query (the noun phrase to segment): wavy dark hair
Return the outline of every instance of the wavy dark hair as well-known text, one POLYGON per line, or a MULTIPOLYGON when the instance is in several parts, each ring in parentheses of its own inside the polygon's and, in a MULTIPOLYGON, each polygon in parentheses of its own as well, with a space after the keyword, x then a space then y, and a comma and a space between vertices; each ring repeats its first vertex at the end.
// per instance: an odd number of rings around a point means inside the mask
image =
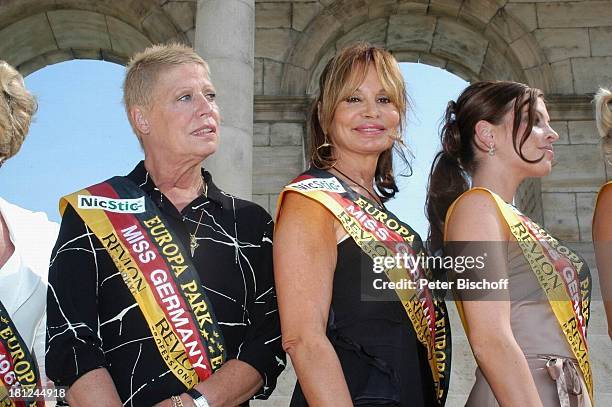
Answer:
POLYGON ((427 216, 430 223, 429 238, 430 250, 434 253, 442 248, 445 217, 451 203, 470 187, 469 178, 477 168, 478 162, 475 158, 475 149, 484 150, 475 144, 475 125, 481 120, 497 125, 501 124, 505 116, 510 112, 514 113, 512 132, 514 150, 523 161, 534 164, 542 159, 530 160, 524 156, 522 149, 531 133, 536 115, 536 100, 543 97, 543 93, 539 90, 520 83, 505 81, 482 81, 471 84, 463 91, 456 102, 450 100, 446 109, 440 133, 442 149, 435 157, 431 168, 427 190, 426 207, 427 216), (525 107, 527 108, 527 125, 523 134, 518 134, 525 107))
MULTIPOLYGON (((309 147, 310 165, 322 169, 329 169, 335 165, 334 147, 320 148, 328 141, 333 144, 333 138, 328 138, 327 130, 331 125, 336 110, 341 101, 345 99, 358 88, 365 78, 370 64, 375 67, 383 89, 387 92, 390 99, 400 113, 399 135, 400 137, 405 126, 405 114, 409 104, 403 77, 396 60, 388 51, 364 42, 360 42, 344 48, 327 63, 319 79, 319 93, 313 102, 309 118, 309 124, 310 142, 309 147)), ((393 146, 379 155, 375 175, 375 185, 384 202, 394 197, 398 190, 393 170, 393 146)), ((404 150, 395 142, 396 152, 411 173, 411 169, 404 150)))

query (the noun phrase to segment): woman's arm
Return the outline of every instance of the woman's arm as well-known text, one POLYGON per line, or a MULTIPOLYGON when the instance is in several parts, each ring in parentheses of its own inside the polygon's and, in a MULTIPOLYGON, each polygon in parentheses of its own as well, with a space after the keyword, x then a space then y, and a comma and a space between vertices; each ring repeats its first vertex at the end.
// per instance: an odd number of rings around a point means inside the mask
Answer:
MULTIPOLYGON (((542 406, 534 381, 523 353, 513 335, 510 320, 510 299, 504 300, 500 296, 486 301, 470 300, 462 302, 466 322, 467 336, 477 362, 492 389, 495 396, 501 406, 542 406)), ((484 243, 487 247, 486 276, 492 275, 496 277, 507 274, 507 264, 506 251, 501 243, 510 239, 509 232, 491 196, 486 192, 476 191, 463 197, 457 204, 448 221, 446 241, 474 242, 473 245, 481 249, 484 243)))
POLYGON ((121 407, 123 406, 110 375, 105 368, 97 368, 86 373, 77 379, 68 390, 66 398, 70 406, 79 407, 95 406, 114 407, 121 407))
POLYGON ((334 349, 326 335, 326 329, 332 294, 333 280, 337 254, 335 221, 332 214, 318 203, 295 193, 286 193, 281 211, 275 231, 274 242, 274 270, 281 324, 283 348, 291 357, 300 385, 309 405, 316 406, 352 406, 352 402, 340 363, 334 349))
POLYGON ((612 340, 612 186, 607 186, 599 195, 595 210, 593 221, 593 236, 600 288, 607 318, 609 336, 612 340))

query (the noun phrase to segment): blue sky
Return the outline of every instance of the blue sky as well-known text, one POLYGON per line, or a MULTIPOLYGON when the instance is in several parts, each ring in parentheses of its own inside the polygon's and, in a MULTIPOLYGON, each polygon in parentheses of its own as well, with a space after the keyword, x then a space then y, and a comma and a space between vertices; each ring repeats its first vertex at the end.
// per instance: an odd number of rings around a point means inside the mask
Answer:
MULTIPOLYGON (((26 86, 38 97, 39 109, 21 151, 0 169, 0 193, 3 198, 28 209, 46 212, 51 220, 59 221, 58 204, 59 197, 112 176, 129 172, 142 157, 142 152, 127 120, 121 101, 121 88, 124 72, 124 66, 106 62, 87 60, 75 60, 52 65, 25 77, 26 86)), ((409 114, 405 137, 415 157, 412 163, 414 173, 412 177, 399 179, 400 195, 387 206, 425 238, 428 231, 423 209, 427 177, 433 156, 439 147, 438 126, 448 99, 454 99, 468 83, 441 69, 421 64, 402 63, 401 67, 414 108, 409 114)))

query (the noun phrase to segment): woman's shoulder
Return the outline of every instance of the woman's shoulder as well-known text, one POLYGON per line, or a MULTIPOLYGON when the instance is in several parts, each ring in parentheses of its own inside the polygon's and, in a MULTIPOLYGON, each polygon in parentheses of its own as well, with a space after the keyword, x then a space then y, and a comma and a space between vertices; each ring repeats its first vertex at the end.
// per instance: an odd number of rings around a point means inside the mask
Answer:
POLYGON ((464 193, 454 201, 447 213, 445 225, 446 225, 445 238, 452 240, 458 240, 453 237, 459 238, 459 240, 498 240, 507 235, 505 223, 499 207, 502 202, 492 191, 484 188, 472 188, 464 193))

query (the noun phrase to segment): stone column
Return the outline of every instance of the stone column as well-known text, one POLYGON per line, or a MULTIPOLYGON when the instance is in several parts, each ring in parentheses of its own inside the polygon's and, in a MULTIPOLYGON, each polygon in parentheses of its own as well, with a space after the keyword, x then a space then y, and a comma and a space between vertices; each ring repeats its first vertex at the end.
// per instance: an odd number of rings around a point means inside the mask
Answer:
POLYGON ((253 114, 254 72, 254 0, 197 0, 195 40, 195 50, 209 63, 212 81, 217 91, 217 99, 221 112, 220 146, 217 153, 205 160, 204 165, 212 174, 216 184, 225 191, 246 199, 251 199, 252 189, 253 114))

